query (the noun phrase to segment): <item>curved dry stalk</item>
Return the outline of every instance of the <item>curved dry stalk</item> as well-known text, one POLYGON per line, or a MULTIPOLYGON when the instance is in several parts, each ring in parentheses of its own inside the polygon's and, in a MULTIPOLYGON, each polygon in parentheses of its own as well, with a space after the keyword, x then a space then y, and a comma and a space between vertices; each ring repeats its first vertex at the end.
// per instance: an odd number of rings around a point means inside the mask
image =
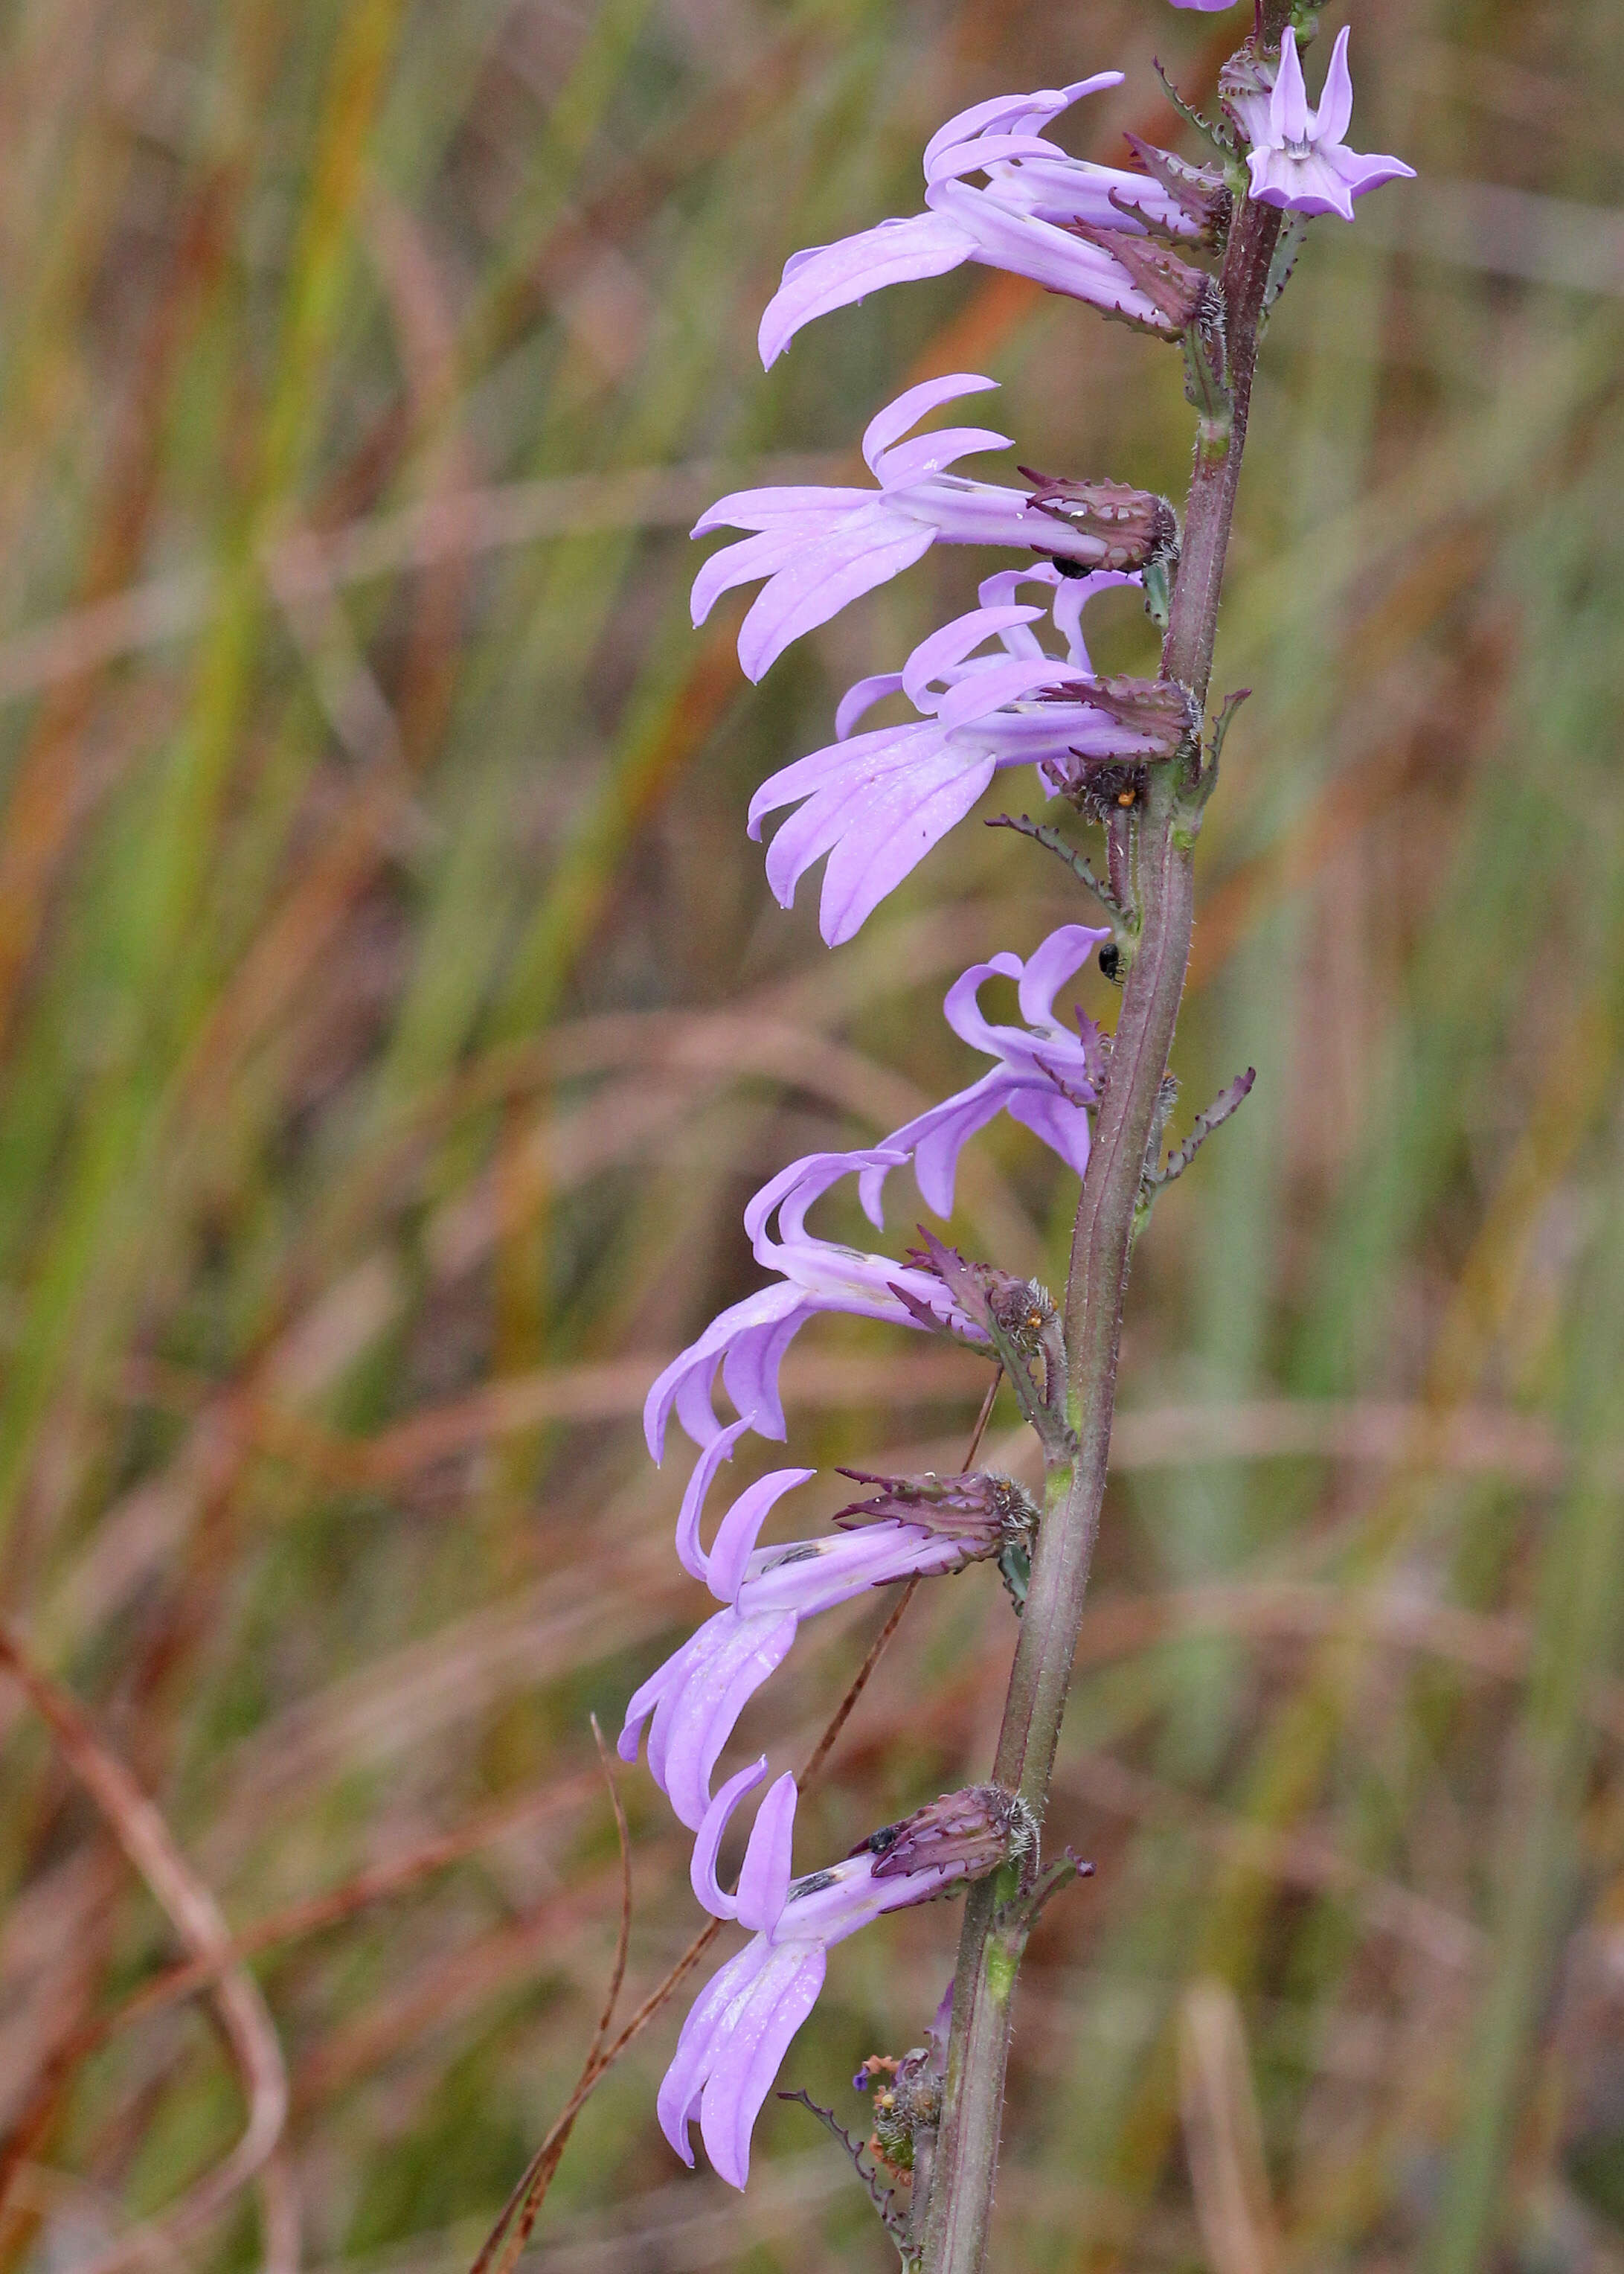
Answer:
MULTIPOLYGON (((0 1625, 0 1667, 9 1672, 52 1731, 64 1761, 102 1813, 120 1846, 189 1950, 198 1958, 211 1958, 230 1946, 231 1933, 214 1896, 182 1854, 162 1815, 122 1761, 106 1746, 75 1699, 39 1666, 14 1630, 0 1625)), ((213 1986, 220 2020, 239 2073, 247 2103, 247 2119, 236 2145, 167 2214, 133 2231, 81 2270, 81 2274, 124 2274, 138 2265, 169 2265, 183 2242, 201 2231, 254 2177, 263 2175, 282 2138, 289 2101, 286 2067, 274 2022, 252 1977, 237 1963, 213 1986)), ((261 2187, 267 2274, 289 2274, 297 2265, 297 2218, 285 2167, 261 2187)))
MULTIPOLYGON (((585 1773, 545 1790, 491 1809, 389 1863, 372 1867, 327 1891, 277 1911, 235 1934, 223 1946, 170 1966, 132 1991, 120 2003, 85 2021, 65 2042, 51 2065, 58 2078, 66 2076, 113 2036, 201 1990, 212 1988, 223 1975, 257 1954, 337 1925, 364 1909, 413 1888, 424 1879, 501 1839, 508 1833, 575 1803, 595 1781, 585 1773)), ((14 2154, 28 2152, 20 2123, 0 2143, 0 2197, 14 2154)))
POLYGON ((921 1583, 917 1575, 907 1580, 891 1612, 875 1638, 862 1663, 796 1780, 798 1791, 804 1793, 822 1771, 851 1713, 899 1624, 921 1583))
MULTIPOLYGON (((1297 1457, 1468 1474, 1503 1474, 1538 1489, 1560 1486, 1569 1466, 1562 1445, 1547 1423, 1510 1408, 1461 1404, 1438 1413, 1419 1402, 1277 1398, 1139 1407, 1118 1415, 1109 1455, 1112 1471, 1297 1457)), ((436 1465, 546 1423, 581 1426, 636 1415, 662 1361, 653 1355, 536 1369, 416 1412, 367 1438, 340 1434, 267 1397, 248 1399, 243 1418, 255 1450, 332 1485, 360 1489, 401 1488, 436 1465)), ((966 1402, 981 1374, 982 1360, 944 1347, 885 1357, 793 1350, 785 1361, 784 1380, 799 1404, 830 1409, 861 1400, 877 1389, 898 1405, 966 1402)), ((132 1401, 184 1411, 195 1404, 195 1383, 146 1366, 130 1370, 124 1393, 132 1401)), ((1624 1482, 1624 1448, 1607 1460, 1608 1476, 1624 1482)))
POLYGON ((628 1954, 632 1909, 630 1835, 625 1811, 613 1769, 612 1762, 596 1713, 589 1717, 615 1821, 621 1877, 620 1916, 615 1953, 608 1989, 589 2053, 589 2064, 595 2059, 605 2038, 625 1978, 628 1954))
POLYGON ((474 2274, 493 2265, 494 2274, 510 2274, 535 2225, 580 2108, 609 2063, 603 2057, 604 2044, 625 1977, 632 1915, 630 1832, 597 1714, 589 1717, 615 1821, 621 1872, 621 1899, 615 1954, 606 1995, 583 2069, 566 2110, 554 2123, 510 2197, 475 2263, 474 2274))

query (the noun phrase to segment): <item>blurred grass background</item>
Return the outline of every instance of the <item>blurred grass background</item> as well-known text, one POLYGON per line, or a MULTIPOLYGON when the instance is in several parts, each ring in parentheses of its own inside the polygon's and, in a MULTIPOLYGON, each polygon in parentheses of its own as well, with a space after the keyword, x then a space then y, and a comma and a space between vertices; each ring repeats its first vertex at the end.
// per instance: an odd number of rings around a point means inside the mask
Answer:
MULTIPOLYGON (((1135 0, 16 0, 0 34, 0 1563, 7 1618, 56 1685, 57 1731, 0 1675, 0 2258, 10 2270, 249 2265, 455 2274, 574 2081, 611 1965, 615 1836, 588 1734, 700 1615, 667 1544, 685 1461, 650 1470, 635 1415, 653 1369, 753 1278, 739 1208, 794 1153, 869 1139, 971 1073, 936 1007, 962 963, 1075 915, 1058 868, 1004 833, 965 828, 838 954, 768 900, 742 809, 767 771, 827 739, 833 697, 967 601, 983 561, 941 552, 747 688, 725 622, 689 630, 688 522, 718 490, 795 469, 844 478, 863 421, 908 378, 985 369, 1027 463, 1182 491, 1190 430, 1174 357, 1016 282, 974 269, 822 322, 763 382, 753 328, 786 253, 917 205, 920 145, 961 103, 1118 64, 1131 78, 1063 131, 1103 158, 1124 125, 1168 139, 1152 54, 1199 95, 1243 25, 1135 0), (119 2011, 143 1985, 240 1934, 253 1950, 220 1989, 119 2011), (242 2187, 244 2077, 274 2156, 242 2187)), ((1316 234, 1267 341, 1217 674, 1252 687, 1202 847, 1197 960, 1176 1060, 1191 1104, 1255 1062, 1253 1099, 1158 1209, 1132 1292, 1117 1470, 1050 1824, 1101 1871, 1049 1915, 1025 1979, 996 2255, 1000 2269, 1559 2270, 1624 2268, 1624 990, 1623 546, 1624 27, 1604 0, 1357 0, 1357 139, 1423 171, 1316 234)), ((589 2105, 531 2249, 560 2274, 884 2266, 890 2255, 838 2157, 800 2110, 769 2104, 748 2197, 678 2170, 651 2117, 673 2007, 589 2105)), ((1011 1641, 1003 1594, 984 1571, 920 1595, 801 1826, 804 1868, 988 1761, 1011 1641)), ((794 1460, 956 1466, 982 1377, 934 1346, 824 1321, 790 1364, 794 1460)), ((918 2041, 948 1969, 957 1914, 939 1906, 849 1944, 784 2074, 860 2124, 851 2070, 918 2041)), ((1052 1160, 1007 1126, 981 1145, 958 1228, 981 1253, 1059 1278, 1071 1199, 1052 1160)), ((683 1846, 642 1768, 621 1779, 635 1834, 634 1999, 695 1931, 683 1846)), ((749 1719, 747 1741, 804 1753, 885 1611, 877 1602, 819 1623, 749 1719)), ((1098 656, 1130 668, 1151 652, 1132 606, 1107 602, 1098 656)))

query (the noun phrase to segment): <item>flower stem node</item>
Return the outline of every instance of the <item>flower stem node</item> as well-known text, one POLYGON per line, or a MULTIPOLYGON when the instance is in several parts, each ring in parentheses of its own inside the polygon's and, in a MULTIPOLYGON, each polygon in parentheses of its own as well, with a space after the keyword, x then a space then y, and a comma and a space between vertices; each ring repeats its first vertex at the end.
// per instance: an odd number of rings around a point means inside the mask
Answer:
MULTIPOLYGON (((1072 754, 1079 762, 1062 792, 1081 816, 1104 828, 1142 806, 1150 777, 1146 766, 1119 764, 1092 764, 1080 752, 1072 754)), ((1125 971, 1137 940, 1137 920, 1128 918, 1126 937, 1120 932, 1111 944, 1117 949, 1116 958, 1101 960, 1100 967, 1109 977, 1125 971)))
POLYGON ((1075 1441, 1064 1413, 1066 1362, 1064 1330, 1053 1299, 1039 1284, 966 1258, 921 1225, 921 1249, 909 1253, 915 1269, 936 1275, 959 1312, 982 1331, 1001 1362, 1024 1415, 1040 1436, 1048 1466, 1062 1465, 1074 1456, 1075 1441), (1041 1359, 1041 1382, 1034 1378, 1031 1360, 1041 1359))
POLYGON ((1188 689, 1171 681, 1110 676, 1093 681, 1080 699, 1138 742, 1144 755, 1132 764, 1098 756, 1085 745, 1070 748, 1066 768, 1051 762, 1047 772, 1055 789, 1089 818, 1104 826, 1140 806, 1148 787, 1148 765, 1174 759, 1190 749, 1200 734, 1200 713, 1188 689))
POLYGON ((934 2133, 939 2122, 943 2098, 943 2080, 926 2067, 927 2057, 921 2049, 890 2064, 894 2078, 876 2090, 874 2100, 873 2130, 868 2145, 870 2152, 893 2173, 912 2175, 915 2168, 916 2138, 921 2132, 934 2133))
POLYGON ((1123 675, 1097 677, 1080 698, 1086 704, 1144 737, 1149 761, 1175 757, 1199 734, 1202 715, 1191 690, 1174 680, 1148 680, 1123 675))
POLYGON ((1221 456, 1227 449, 1233 420, 1233 401, 1229 385, 1223 305, 1214 287, 1198 316, 1184 333, 1185 395, 1200 418, 1198 447, 1204 455, 1214 450, 1221 456))

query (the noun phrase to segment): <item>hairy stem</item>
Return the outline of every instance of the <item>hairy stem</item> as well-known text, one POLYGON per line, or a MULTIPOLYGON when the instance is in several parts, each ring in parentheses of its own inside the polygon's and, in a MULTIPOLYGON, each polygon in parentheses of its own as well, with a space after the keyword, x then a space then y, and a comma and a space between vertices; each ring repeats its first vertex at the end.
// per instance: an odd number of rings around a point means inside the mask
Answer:
MULTIPOLYGON (((1200 810, 1193 780, 1176 765, 1155 768, 1139 825, 1140 938, 1125 986, 1112 1061, 1075 1225, 1064 1313, 1069 1358, 1068 1418, 1076 1438, 1075 1458, 1051 1470, 996 1756, 995 1779, 1043 1814, 1104 1493, 1129 1252, 1158 1098, 1168 1063, 1189 954, 1193 907, 1192 857, 1200 810)), ((999 2141, 1013 1989, 1029 1924, 999 1875, 970 1891, 961 1937, 944 2104, 927 2223, 925 2274, 978 2274, 984 2263, 999 2141)), ((1222 271, 1232 410, 1226 420, 1202 417, 1185 514, 1183 553, 1162 660, 1162 677, 1183 683, 1204 706, 1211 671, 1220 590, 1243 448, 1259 315, 1282 215, 1246 200, 1238 206, 1222 271)))

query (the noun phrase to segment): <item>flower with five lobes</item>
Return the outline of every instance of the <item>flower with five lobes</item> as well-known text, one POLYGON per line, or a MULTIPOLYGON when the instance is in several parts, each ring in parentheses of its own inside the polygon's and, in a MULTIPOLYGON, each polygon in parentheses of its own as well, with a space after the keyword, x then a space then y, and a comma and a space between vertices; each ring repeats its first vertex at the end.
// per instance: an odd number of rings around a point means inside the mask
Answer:
MULTIPOLYGON (((816 1472, 804 1468, 775 1471, 744 1490, 724 1517, 708 1554, 701 1546, 700 1525, 706 1496, 718 1468, 749 1425, 741 1419, 722 1431, 702 1452, 684 1495, 675 1540, 680 1562, 724 1605, 633 1695, 617 1748, 624 1760, 634 1760, 647 1721, 649 1768, 682 1823, 697 1831, 711 1804, 710 1775, 748 1702, 786 1656, 802 1618, 901 1578, 944 1574, 997 1555, 1005 1544, 1030 1540, 1036 1515, 1020 1487, 1002 1478, 882 1480, 891 1490, 885 1511, 858 1529, 763 1548, 756 1545, 760 1529, 779 1498, 816 1472)), ((844 1520, 869 1515, 865 1508, 841 1512, 844 1520)))
POLYGON ((1021 1803, 995 1786, 977 1787, 944 1797, 872 1835, 841 1863, 796 1879, 790 1875, 797 1790, 793 1775, 780 1775, 759 1805, 734 1893, 723 1889, 715 1873, 718 1852, 733 1808, 767 1773, 764 1758, 731 1778, 716 1796, 695 1841, 690 1873, 695 1894, 714 1917, 734 1920, 752 1931, 752 1940, 720 1969, 694 2003, 657 2097, 659 2123, 677 2154, 692 2166, 689 2126, 696 2119, 714 2169, 732 2187, 746 2186, 753 2126, 791 2041, 811 2011, 824 1982, 828 1948, 890 1910, 929 1901, 956 1883, 984 1877, 1009 1857, 1028 1852, 1035 1835, 1021 1803))
MULTIPOLYGON (((1025 960, 1004 951, 966 970, 949 990, 944 1004, 948 1024, 965 1042, 998 1061, 978 1082, 922 1113, 885 1140, 880 1154, 911 1154, 918 1189, 929 1208, 943 1217, 951 1214, 959 1156, 966 1141, 1003 1111, 1035 1133, 1081 1178, 1086 1170, 1090 1144, 1088 1107, 1096 1103, 1104 1073, 1105 1043, 1098 1028, 1079 1012, 1079 1033, 1062 1024, 1054 1011, 1054 995, 1111 936, 1109 930, 1070 923, 1056 929, 1025 960), (982 986, 995 975, 1015 980, 1022 1026, 993 1024, 983 1015, 979 998, 982 986)), ((871 1222, 883 1224, 882 1192, 891 1164, 882 1157, 860 1174, 860 1196, 871 1222)))
POLYGON ((1231 91, 1226 104, 1252 146, 1248 159, 1252 200, 1309 215, 1334 215, 1351 222, 1354 199, 1393 178, 1414 178, 1414 169, 1393 156, 1357 154, 1342 139, 1350 120, 1353 95, 1347 56, 1350 31, 1344 26, 1335 40, 1318 110, 1309 108, 1294 29, 1287 27, 1272 88, 1267 92, 1231 91))
POLYGON ((1086 603, 1107 588, 1139 584, 1138 575, 1106 569, 1065 577, 1050 563, 1000 573, 980 585, 981 606, 950 622, 915 648, 902 672, 868 677, 850 689, 836 715, 837 742, 787 765, 762 785, 748 807, 749 832, 759 837, 765 817, 791 803, 800 809, 776 831, 765 860, 768 882, 782 906, 790 906, 801 876, 827 854, 820 907, 821 932, 830 945, 844 943, 936 843, 970 812, 999 769, 1039 765, 1051 791, 1071 786, 1081 765, 1170 756, 1190 727, 1185 716, 1123 718, 1110 683, 1096 678, 1082 638, 1079 616, 1086 603), (1052 587, 1050 616, 1065 646, 1064 659, 1047 655, 1032 628, 1047 611, 1012 603, 1026 583, 1052 587), (853 730, 872 704, 899 692, 914 706, 914 719, 858 734, 853 730), (999 644, 991 655, 976 652, 993 639, 999 644))
POLYGON ((763 363, 770 368, 803 324, 890 284, 943 275, 967 261, 999 267, 1172 336, 1187 319, 1164 292, 1147 291, 1140 263, 1129 266, 1094 237, 1095 230, 1142 239, 1147 222, 1163 235, 1193 236, 1196 228, 1179 203, 1147 177, 1074 159, 1041 132, 1083 97, 1121 84, 1124 74, 1110 70, 1062 88, 992 98, 954 116, 932 138, 924 153, 926 213, 888 221, 836 243, 793 255, 761 321, 759 344, 763 363), (974 187, 965 177, 983 174, 986 186, 974 187))
POLYGON ((789 1165, 756 1194, 743 1218, 757 1261, 778 1280, 729 1307, 662 1372, 650 1389, 644 1408, 645 1435, 654 1460, 662 1459, 666 1429, 673 1411, 697 1445, 709 1448, 723 1429, 711 1400, 718 1371, 741 1419, 760 1434, 782 1440, 787 1431, 777 1381, 784 1353, 807 1320, 824 1310, 872 1317, 918 1329, 920 1320, 903 1299, 903 1294, 969 1341, 985 1343, 985 1331, 966 1318, 935 1274, 820 1239, 807 1231, 804 1218, 808 1207, 842 1177, 876 1164, 901 1165, 907 1156, 868 1150, 816 1153, 789 1165), (778 1238, 769 1229, 776 1215, 778 1238))
MULTIPOLYGON (((1063 1025, 1053 1010, 1056 992, 1111 934, 1102 929, 1064 924, 1024 960, 1004 951, 966 971, 949 991, 944 1007, 954 1032, 999 1063, 974 1084, 932 1107, 875 1148, 816 1153, 789 1165, 755 1195, 743 1219, 757 1260, 780 1279, 729 1307, 662 1372, 650 1390, 643 1419, 650 1450, 658 1462, 672 1412, 706 1455, 685 1496, 677 1546, 685 1567, 718 1593, 714 1573, 721 1537, 708 1562, 697 1547, 699 1513, 713 1472, 746 1427, 781 1439, 787 1432, 777 1382, 783 1356, 802 1325, 819 1311, 837 1311, 920 1328, 924 1312, 973 1342, 986 1339, 933 1272, 816 1238, 805 1228, 807 1209, 844 1176, 856 1174, 864 1210, 876 1225, 883 1224, 882 1193, 888 1173, 912 1160, 926 1204, 944 1216, 951 1214, 959 1156, 968 1139, 1003 1110, 1034 1132, 1081 1176, 1089 1156, 1088 1108, 1096 1102, 1104 1068, 1104 1043, 1094 1023, 1079 1016, 1079 1033, 1063 1025), (994 975, 1015 980, 1023 1026, 993 1024, 980 1010, 980 990, 994 975), (740 1419, 724 1427, 714 1410, 713 1391, 718 1370, 740 1419)), ((750 1489, 724 1527, 730 1544, 743 1537, 758 1495, 775 1484, 780 1493, 812 1472, 780 1472, 750 1489)), ((674 1660, 656 1681, 668 1677, 673 1694, 686 1675, 674 1660)), ((722 1569, 735 1600, 738 1576, 725 1557, 722 1569)))
POLYGON ((904 440, 928 411, 966 395, 994 390, 997 381, 960 373, 911 387, 872 419, 863 435, 862 452, 880 489, 804 486, 767 487, 725 494, 695 523, 694 538, 729 526, 756 532, 711 554, 694 581, 691 606, 695 625, 703 624, 720 595, 741 584, 767 579, 741 626, 738 646, 741 665, 754 682, 793 642, 918 561, 937 540, 1018 546, 1093 567, 1106 556, 1100 536, 1045 514, 1026 493, 946 471, 965 455, 1009 447, 1009 438, 989 428, 951 427, 904 440))

